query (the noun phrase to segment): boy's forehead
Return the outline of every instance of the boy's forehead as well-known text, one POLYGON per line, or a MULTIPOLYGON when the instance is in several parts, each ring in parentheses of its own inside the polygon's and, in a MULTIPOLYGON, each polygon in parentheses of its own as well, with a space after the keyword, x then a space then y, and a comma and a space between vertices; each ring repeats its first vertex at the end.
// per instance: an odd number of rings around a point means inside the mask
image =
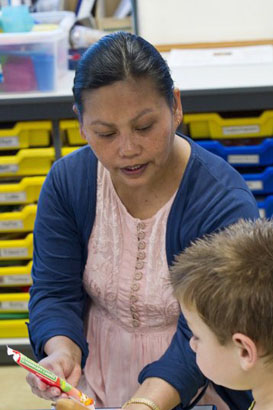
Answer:
POLYGON ((197 310, 192 305, 191 307, 187 306, 182 302, 180 304, 182 312, 189 326, 194 322, 197 317, 199 317, 197 310))
POLYGON ((193 305, 189 307, 181 303, 181 310, 185 318, 190 329, 193 333, 198 332, 206 332, 207 334, 207 331, 211 332, 209 328, 202 318, 199 314, 195 306, 193 305))

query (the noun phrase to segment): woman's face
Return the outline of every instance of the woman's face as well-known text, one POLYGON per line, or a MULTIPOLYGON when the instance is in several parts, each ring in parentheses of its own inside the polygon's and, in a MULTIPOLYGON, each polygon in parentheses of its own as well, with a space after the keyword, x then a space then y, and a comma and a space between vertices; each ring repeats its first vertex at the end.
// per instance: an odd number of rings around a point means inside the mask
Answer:
POLYGON ((119 81, 112 84, 98 89, 84 92, 83 105, 84 109, 81 126, 81 133, 88 143, 103 166, 109 170, 114 184, 120 184, 135 188, 139 186, 148 185, 154 182, 162 176, 171 163, 174 149, 173 147, 175 131, 182 118, 182 114, 179 89, 174 91, 175 102, 173 110, 169 107, 166 101, 159 93, 152 82, 148 79, 119 81))

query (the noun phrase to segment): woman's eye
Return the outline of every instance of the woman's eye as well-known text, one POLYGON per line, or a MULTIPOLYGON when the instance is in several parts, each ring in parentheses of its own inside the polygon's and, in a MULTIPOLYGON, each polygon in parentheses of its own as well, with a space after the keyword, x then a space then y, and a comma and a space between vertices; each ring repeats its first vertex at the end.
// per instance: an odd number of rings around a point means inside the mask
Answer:
POLYGON ((152 124, 150 124, 150 125, 142 127, 137 127, 136 130, 141 132, 149 130, 152 126, 152 124))
POLYGON ((100 137, 105 137, 105 138, 114 136, 114 133, 110 132, 112 133, 98 133, 96 134, 100 137))

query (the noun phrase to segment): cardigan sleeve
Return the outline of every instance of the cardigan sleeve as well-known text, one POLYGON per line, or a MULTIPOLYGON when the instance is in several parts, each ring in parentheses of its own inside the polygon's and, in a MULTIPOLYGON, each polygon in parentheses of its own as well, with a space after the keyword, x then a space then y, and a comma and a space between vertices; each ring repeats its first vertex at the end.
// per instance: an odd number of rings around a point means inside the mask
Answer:
POLYGON ((82 367, 88 354, 88 349, 84 334, 83 314, 85 305, 85 296, 82 284, 83 260, 83 245, 75 217, 65 185, 64 167, 56 162, 50 171, 42 188, 39 200, 34 230, 34 246, 32 276, 33 284, 30 290, 29 315, 29 336, 35 356, 39 360, 45 356, 44 345, 49 338, 58 335, 63 335, 69 337, 81 348, 83 354, 82 367))
POLYGON ((195 354, 190 347, 189 342, 191 334, 184 317, 181 313, 180 315, 176 332, 169 347, 163 356, 157 361, 143 368, 139 376, 139 382, 142 383, 147 377, 157 377, 164 380, 174 387, 177 391, 181 393, 181 403, 185 406, 189 404, 192 399, 197 393, 198 389, 206 384, 206 379, 200 371, 196 364, 195 354))

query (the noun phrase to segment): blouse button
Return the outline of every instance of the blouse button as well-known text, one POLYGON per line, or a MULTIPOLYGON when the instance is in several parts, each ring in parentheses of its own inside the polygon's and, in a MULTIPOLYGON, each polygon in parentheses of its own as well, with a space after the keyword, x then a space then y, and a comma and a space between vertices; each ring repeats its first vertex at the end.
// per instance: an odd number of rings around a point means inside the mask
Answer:
POLYGON ((132 303, 138 302, 136 301, 138 300, 137 295, 136 297, 133 293, 130 297, 131 304, 132 303))
POLYGON ((139 271, 137 272, 135 272, 135 274, 134 279, 137 280, 141 280, 143 276, 143 273, 139 271))
POLYGON ((141 250, 145 249, 146 245, 147 244, 143 241, 140 241, 138 244, 138 249, 142 249, 141 250))
POLYGON ((132 323, 133 327, 139 327, 140 325, 140 324, 139 320, 133 319, 132 323))
POLYGON ((138 232, 138 233, 137 237, 138 235, 138 240, 141 240, 145 238, 145 232, 143 231, 138 232))
POLYGON ((137 307, 135 305, 131 304, 130 309, 131 312, 137 312, 137 307))
POLYGON ((139 251, 137 254, 137 258, 141 260, 145 259, 146 255, 144 251, 139 251))
POLYGON ((144 262, 142 261, 137 261, 136 264, 136 269, 142 269, 144 266, 144 262))
POLYGON ((106 295, 106 299, 108 302, 112 302, 115 301, 116 297, 117 296, 113 293, 109 293, 107 294, 106 295))
POLYGON ((145 227, 145 223, 143 222, 139 222, 137 225, 137 230, 139 230, 139 231, 144 229, 145 227))
POLYGON ((131 287, 132 290, 134 291, 138 291, 140 287, 141 286, 137 283, 133 283, 131 287))

